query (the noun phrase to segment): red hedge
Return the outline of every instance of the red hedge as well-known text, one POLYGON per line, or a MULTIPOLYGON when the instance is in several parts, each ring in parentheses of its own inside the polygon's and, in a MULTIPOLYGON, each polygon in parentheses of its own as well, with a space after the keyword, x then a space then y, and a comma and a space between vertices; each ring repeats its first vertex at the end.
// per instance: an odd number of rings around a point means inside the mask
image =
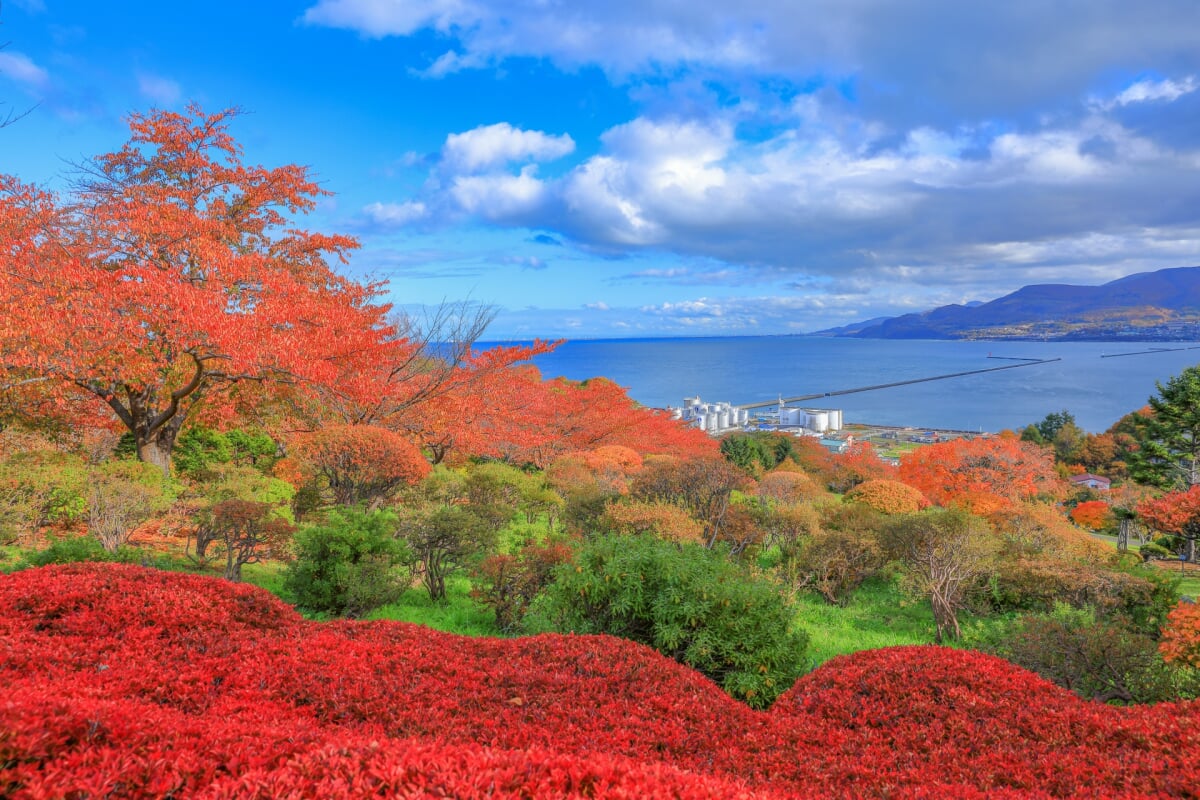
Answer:
POLYGON ((1200 770, 1189 756, 1200 737, 1195 703, 1119 709, 1088 703, 996 658, 933 647, 892 648, 836 659, 798 682, 768 712, 756 712, 726 696, 708 680, 644 647, 608 637, 544 636, 516 640, 466 639, 400 623, 308 623, 264 591, 220 581, 116 565, 77 565, 20 572, 0 579, 0 795, 21 798, 78 797, 301 797, 376 796, 708 798, 822 796, 952 797, 1195 796, 1200 770))

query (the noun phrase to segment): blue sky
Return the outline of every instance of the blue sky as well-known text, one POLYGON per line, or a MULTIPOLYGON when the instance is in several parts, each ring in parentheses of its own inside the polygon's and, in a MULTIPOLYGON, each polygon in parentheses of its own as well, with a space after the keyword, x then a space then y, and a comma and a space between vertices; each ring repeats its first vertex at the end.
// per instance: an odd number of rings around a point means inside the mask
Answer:
POLYGON ((121 146, 128 112, 198 103, 209 110, 237 106, 248 112, 232 128, 252 164, 306 163, 333 196, 305 225, 357 235, 362 244, 348 271, 357 278, 387 279, 392 302, 407 309, 463 298, 497 307, 489 338, 676 336, 797 333, 954 302, 990 299, 1029 283, 1099 283, 1134 272, 1200 264, 1200 4, 1193 0, 1012 0, 994 4, 951 0, 763 0, 753 3, 706 0, 325 0, 205 3, 2 0, 0 15, 0 113, 30 111, 0 132, 0 171, 59 188, 70 163, 121 146))

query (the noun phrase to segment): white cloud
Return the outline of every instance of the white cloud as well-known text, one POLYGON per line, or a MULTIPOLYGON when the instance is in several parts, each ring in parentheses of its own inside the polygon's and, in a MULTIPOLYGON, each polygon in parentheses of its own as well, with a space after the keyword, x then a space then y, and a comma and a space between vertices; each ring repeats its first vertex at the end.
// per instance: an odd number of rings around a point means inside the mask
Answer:
POLYGON ((15 82, 36 90, 44 89, 49 84, 49 76, 46 70, 34 63, 27 55, 14 51, 0 51, 0 74, 7 77, 15 82))
POLYGON ((592 303, 587 303, 582 306, 586 309, 602 311, 609 311, 610 307, 608 304, 602 301, 597 301, 592 303))
POLYGON ((1061 0, 1012 0, 1002 3, 964 3, 960 0, 762 0, 752 3, 731 3, 727 0, 609 0, 605 2, 521 0, 319 0, 303 15, 307 23, 353 30, 367 37, 408 36, 432 30, 450 42, 432 65, 420 65, 432 74, 496 64, 513 57, 544 59, 565 71, 595 64, 620 80, 644 75, 671 76, 686 70, 729 76, 781 76, 800 83, 852 83, 857 99, 899 119, 1003 115, 1084 95, 1095 88, 1096 77, 1134 69, 1150 72, 1195 72, 1200 66, 1200 6, 1193 0, 1061 0))
MULTIPOLYGON (((719 286, 780 281, 819 296, 863 297, 862 282, 844 290, 819 284, 830 275, 843 282, 860 276, 932 286, 980 286, 976 296, 1018 288, 1005 264, 1027 277, 1052 280, 1074 277, 1066 263, 1088 270, 1132 258, 1129 246, 1107 247, 1105 235, 1136 245, 1150 229, 1159 240, 1193 220, 1181 214, 1200 174, 1200 148, 1181 150, 1160 145, 1095 109, 1079 118, 1032 123, 1019 129, 917 127, 905 134, 804 108, 802 118, 753 139, 740 138, 738 124, 749 112, 737 106, 700 119, 638 117, 601 136, 601 150, 560 175, 543 179, 531 163, 515 174, 504 171, 509 160, 546 152, 542 140, 489 132, 456 141, 453 156, 434 169, 421 200, 436 220, 457 221, 464 215, 499 225, 558 232, 583 248, 609 254, 661 254, 699 260, 699 266, 663 264, 614 276, 612 280, 719 286), (462 174, 446 170, 449 164, 461 164, 462 174)), ((1200 253, 1200 237, 1180 232, 1180 248, 1153 248, 1170 262, 1200 253)), ((699 305, 683 309, 691 316, 720 316, 699 305)))
POLYGON ((472 54, 462 54, 452 50, 444 53, 439 57, 427 68, 423 70, 413 70, 416 74, 430 78, 439 78, 468 69, 483 67, 488 63, 485 58, 472 54))
POLYGON ((542 270, 547 269, 548 264, 541 259, 533 256, 507 256, 501 259, 503 263, 516 265, 525 270, 542 270))
POLYGON ((1179 80, 1167 79, 1158 81, 1144 80, 1136 82, 1109 100, 1093 100, 1094 104, 1105 110, 1137 103, 1159 101, 1172 102, 1185 95, 1194 92, 1200 85, 1194 76, 1189 75, 1179 80))
POLYGON ((541 206, 545 197, 545 184, 535 177, 535 167, 531 165, 523 169, 519 175, 495 174, 458 176, 454 178, 448 193, 458 207, 470 214, 476 214, 488 220, 506 222, 529 218, 530 214, 541 206))
POLYGON ((387 227, 401 227, 423 218, 427 215, 428 209, 424 203, 417 201, 408 201, 399 203, 373 203, 363 208, 363 212, 372 223, 387 227))
POLYGON ((455 172, 473 172, 503 166, 512 162, 544 161, 556 159, 571 153, 576 145, 568 134, 552 135, 539 131, 518 130, 505 121, 494 125, 481 126, 466 132, 449 135, 443 148, 443 159, 448 169, 455 172))
POLYGON ((444 31, 456 25, 469 25, 480 20, 480 14, 471 3, 460 0, 321 0, 306 11, 302 19, 309 24, 352 29, 374 38, 389 36, 406 36, 426 27, 444 31))
POLYGON ((182 95, 182 87, 175 81, 161 76, 148 73, 139 73, 137 77, 139 92, 146 98, 156 104, 167 106, 177 103, 182 95))

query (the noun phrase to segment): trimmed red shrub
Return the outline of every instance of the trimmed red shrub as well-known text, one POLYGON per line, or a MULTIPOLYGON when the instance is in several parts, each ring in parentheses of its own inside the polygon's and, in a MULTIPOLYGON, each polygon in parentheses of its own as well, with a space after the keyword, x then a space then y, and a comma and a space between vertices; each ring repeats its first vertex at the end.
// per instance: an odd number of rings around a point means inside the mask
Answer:
POLYGON ((402 623, 306 622, 261 589, 108 563, 40 568, 0 577, 0 795, 16 798, 81 797, 182 798, 382 796, 542 797, 1106 797, 1191 796, 1200 782, 1200 769, 1188 755, 1200 738, 1200 706, 1192 702, 1120 709, 1089 703, 995 657, 938 647, 893 648, 840 657, 801 679, 767 711, 757 712, 730 698, 698 674, 638 644, 603 636, 548 635, 515 640, 467 639, 402 623))

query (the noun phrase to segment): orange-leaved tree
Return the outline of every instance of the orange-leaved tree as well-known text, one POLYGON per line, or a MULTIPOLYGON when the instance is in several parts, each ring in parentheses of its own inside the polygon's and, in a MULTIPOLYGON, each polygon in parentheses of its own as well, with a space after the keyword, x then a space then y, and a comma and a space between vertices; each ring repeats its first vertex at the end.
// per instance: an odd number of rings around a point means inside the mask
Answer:
POLYGON ((350 505, 363 501, 378 503, 400 486, 415 484, 429 473, 430 467, 418 448, 407 439, 388 429, 366 425, 327 426, 320 430, 296 436, 293 443, 297 458, 313 472, 324 477, 332 491, 334 502, 340 505, 350 505))
POLYGON ((899 480, 916 488, 938 506, 963 508, 973 513, 987 515, 1011 508, 1014 503, 1039 497, 1060 497, 1063 492, 1062 480, 1058 477, 1051 452, 1032 443, 1002 438, 961 438, 918 448, 902 457, 898 473, 899 480))
POLYGON ((1183 491, 1174 491, 1156 498, 1148 498, 1137 504, 1136 511, 1146 525, 1159 532, 1183 538, 1186 542, 1186 556, 1189 561, 1195 560, 1196 541, 1200 538, 1200 484, 1183 491))
POLYGON ((845 501, 863 503, 882 513, 889 514, 915 513, 929 506, 929 501, 915 487, 893 480, 876 479, 863 482, 846 493, 844 497, 845 501))
POLYGON ((1200 669, 1200 604, 1184 602, 1178 605, 1168 616, 1167 624, 1163 629, 1159 649, 1165 661, 1200 669))
POLYGON ((0 273, 0 296, 6 315, 0 327, 0 387, 49 389, 60 408, 87 397, 107 408, 133 434, 139 457, 168 471, 175 440, 186 420, 203 404, 220 406, 239 382, 309 386, 335 380, 352 363, 368 363, 387 349, 386 307, 375 305, 378 287, 359 285, 336 274, 329 265, 357 246, 353 239, 295 229, 294 216, 309 211, 324 192, 299 165, 271 168, 243 164, 241 149, 227 128, 236 111, 208 114, 192 105, 183 113, 160 111, 130 116, 131 139, 120 149, 85 162, 69 196, 63 198, 5 177, 0 184, 0 221, 5 267, 0 273))
POLYGON ((1076 524, 1093 531, 1102 529, 1109 526, 1113 519, 1112 509, 1107 502, 1097 500, 1081 502, 1072 509, 1069 516, 1076 524))

